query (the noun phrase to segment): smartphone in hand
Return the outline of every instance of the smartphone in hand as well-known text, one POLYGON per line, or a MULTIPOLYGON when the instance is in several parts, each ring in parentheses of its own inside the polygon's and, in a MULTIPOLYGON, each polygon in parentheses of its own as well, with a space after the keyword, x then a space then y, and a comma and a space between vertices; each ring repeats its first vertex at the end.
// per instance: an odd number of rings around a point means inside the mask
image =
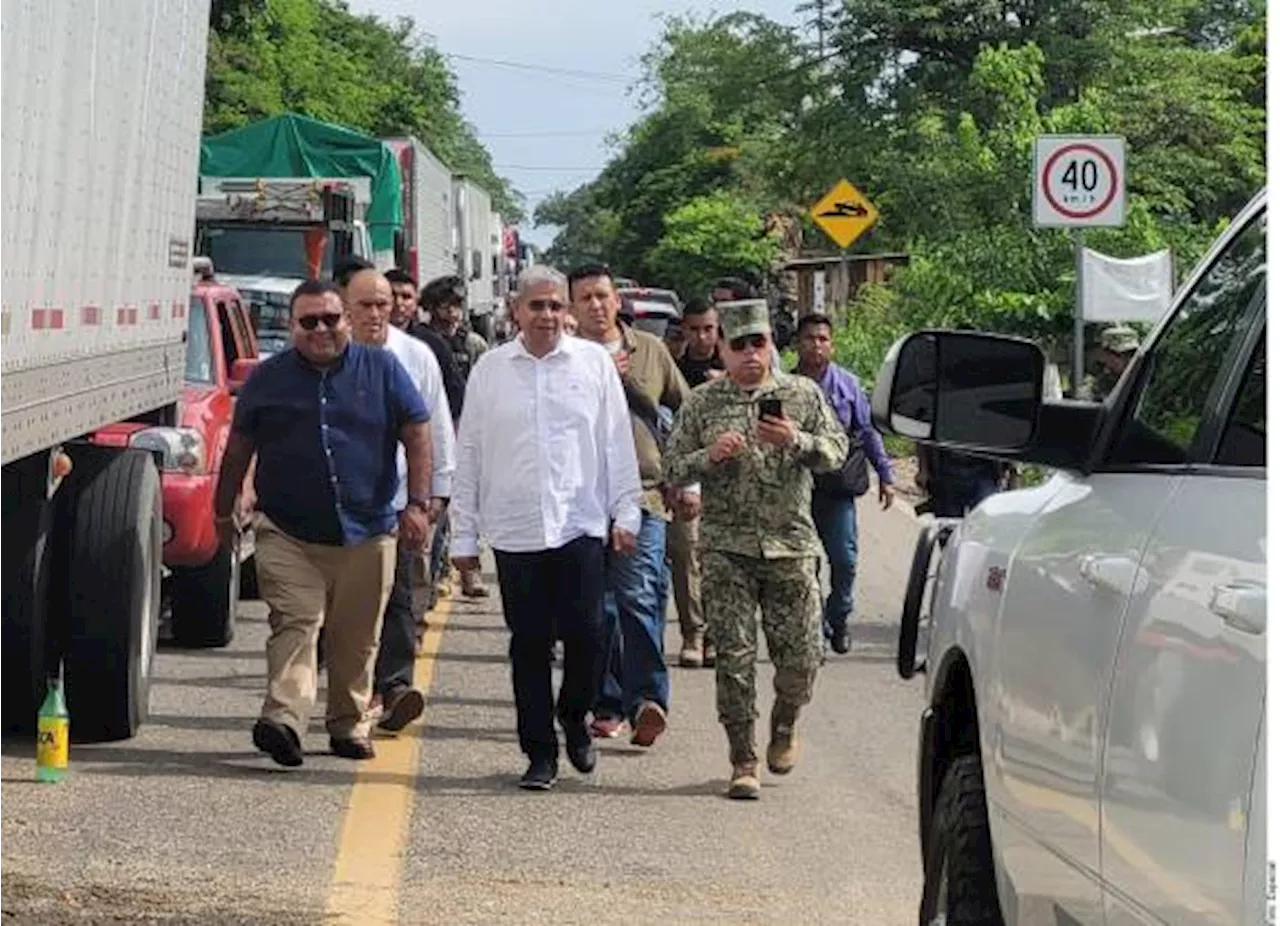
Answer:
POLYGON ((781 419, 783 415, 782 400, 775 398, 770 399, 761 399, 759 403, 759 417, 762 418, 766 416, 781 419))

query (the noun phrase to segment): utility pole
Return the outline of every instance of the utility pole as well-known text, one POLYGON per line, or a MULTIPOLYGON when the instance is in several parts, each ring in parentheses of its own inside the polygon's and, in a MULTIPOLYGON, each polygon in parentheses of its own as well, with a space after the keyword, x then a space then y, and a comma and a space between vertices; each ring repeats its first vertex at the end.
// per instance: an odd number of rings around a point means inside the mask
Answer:
POLYGON ((824 60, 825 52, 825 0, 813 0, 816 13, 816 21, 818 36, 818 61, 824 60))

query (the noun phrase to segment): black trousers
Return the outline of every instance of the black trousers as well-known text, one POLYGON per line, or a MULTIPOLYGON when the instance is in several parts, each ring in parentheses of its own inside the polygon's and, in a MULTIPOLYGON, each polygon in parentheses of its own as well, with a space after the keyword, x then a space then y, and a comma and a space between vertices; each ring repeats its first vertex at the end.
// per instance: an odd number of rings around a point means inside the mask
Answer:
POLYGON ((511 633, 509 651, 521 749, 528 757, 558 757, 559 747, 553 719, 558 715, 570 742, 587 737, 586 718, 602 682, 606 655, 606 626, 604 616, 604 541, 584 535, 556 549, 524 553, 494 552, 505 620, 511 633), (558 702, 553 702, 551 650, 556 637, 564 641, 564 671, 558 702))
POLYGON ((413 612, 412 573, 416 553, 411 549, 398 545, 394 583, 384 612, 379 648, 375 665, 374 691, 384 699, 398 688, 412 685, 416 655, 417 619, 413 612))

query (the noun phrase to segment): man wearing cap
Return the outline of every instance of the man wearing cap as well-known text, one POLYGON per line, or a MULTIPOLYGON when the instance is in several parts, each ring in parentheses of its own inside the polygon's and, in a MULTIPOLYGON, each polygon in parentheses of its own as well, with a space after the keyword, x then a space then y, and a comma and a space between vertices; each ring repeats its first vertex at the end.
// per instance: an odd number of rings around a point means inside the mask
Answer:
POLYGON ((801 708, 810 701, 822 654, 820 640, 821 598, 815 567, 822 548, 811 516, 812 473, 834 471, 844 463, 849 441, 817 384, 806 378, 771 371, 769 357, 773 347, 768 306, 763 299, 719 303, 727 375, 692 391, 677 415, 664 460, 668 484, 701 483, 703 500, 699 547, 702 557, 704 615, 718 649, 716 667, 717 709, 728 738, 732 775, 729 798, 758 799, 760 788, 755 732, 756 717, 755 676, 758 606, 775 674, 767 760, 770 771, 781 776, 791 771, 799 757, 796 725, 801 708))
MULTIPOLYGON (((451 275, 433 279, 424 286, 421 293, 421 304, 428 317, 428 330, 447 346, 464 386, 475 364, 488 346, 483 338, 462 326, 466 293, 465 283, 459 276, 451 275)), ((447 575, 446 551, 451 535, 451 520, 445 517, 431 551, 432 575, 437 582, 436 594, 448 594, 450 590, 447 575)), ((490 593, 480 579, 478 570, 460 571, 462 595, 469 598, 485 598, 490 593)))
POLYGON ((1082 398, 1100 402, 1106 399, 1118 383, 1140 345, 1140 339, 1133 329, 1125 325, 1118 325, 1106 329, 1101 333, 1099 341, 1099 359, 1103 368, 1101 372, 1095 376, 1086 376, 1082 398))

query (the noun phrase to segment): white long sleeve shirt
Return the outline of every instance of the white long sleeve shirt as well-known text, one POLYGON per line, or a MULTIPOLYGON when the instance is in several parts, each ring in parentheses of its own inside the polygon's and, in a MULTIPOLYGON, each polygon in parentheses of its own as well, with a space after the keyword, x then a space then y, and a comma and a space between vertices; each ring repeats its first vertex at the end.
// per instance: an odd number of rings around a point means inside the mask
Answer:
POLYGON ((638 533, 641 521, 641 485, 629 410, 614 363, 603 346, 566 335, 546 357, 534 358, 519 337, 483 354, 470 374, 458 435, 458 462, 452 506, 453 522, 452 556, 477 556, 482 535, 496 551, 530 552, 557 548, 583 535, 606 539, 611 523, 629 532, 638 533))
MULTIPOLYGON (((432 441, 432 478, 431 493, 433 497, 450 498, 456 469, 456 441, 448 402, 438 361, 430 348, 420 341, 390 325, 385 347, 395 355, 423 397, 429 410, 432 441)), ((396 510, 402 510, 407 504, 407 460, 403 444, 398 447, 397 464, 399 481, 394 503, 396 510)))

